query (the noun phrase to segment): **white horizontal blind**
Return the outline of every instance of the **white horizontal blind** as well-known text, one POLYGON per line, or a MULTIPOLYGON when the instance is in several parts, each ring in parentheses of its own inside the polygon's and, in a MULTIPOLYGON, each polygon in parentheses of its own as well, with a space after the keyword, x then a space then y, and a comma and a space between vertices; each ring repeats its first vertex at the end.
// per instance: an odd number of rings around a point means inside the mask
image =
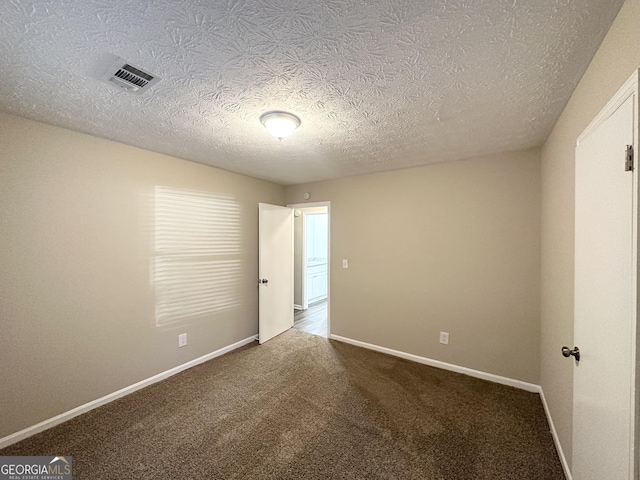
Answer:
POLYGON ((156 297, 156 325, 160 326, 237 307, 240 303, 239 290, 241 286, 242 268, 240 256, 241 248, 241 225, 240 206, 231 196, 196 192, 157 186, 154 197, 155 254, 153 273, 153 281, 156 297))

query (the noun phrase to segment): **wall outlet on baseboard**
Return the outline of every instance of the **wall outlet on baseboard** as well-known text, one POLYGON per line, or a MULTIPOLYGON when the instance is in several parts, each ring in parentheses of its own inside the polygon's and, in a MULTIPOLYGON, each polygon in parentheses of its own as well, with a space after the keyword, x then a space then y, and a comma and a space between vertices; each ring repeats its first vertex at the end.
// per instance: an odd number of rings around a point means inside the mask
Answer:
POLYGON ((449 333, 447 332, 440 332, 440 336, 439 341, 441 344, 448 345, 449 343, 449 333))
POLYGON ((182 333, 184 334, 179 334, 178 339, 178 346, 181 347, 186 346, 187 344, 187 333, 182 333))

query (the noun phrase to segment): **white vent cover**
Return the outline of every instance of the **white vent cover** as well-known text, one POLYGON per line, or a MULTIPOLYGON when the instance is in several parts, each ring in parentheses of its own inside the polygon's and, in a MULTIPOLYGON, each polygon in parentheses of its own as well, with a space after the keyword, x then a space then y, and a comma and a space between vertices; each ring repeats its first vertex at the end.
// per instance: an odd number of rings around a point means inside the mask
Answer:
POLYGON ((136 94, 141 94, 161 79, 160 78, 138 67, 133 66, 129 63, 119 57, 113 57, 108 61, 103 70, 103 74, 100 76, 103 81, 119 87, 129 92, 136 94))

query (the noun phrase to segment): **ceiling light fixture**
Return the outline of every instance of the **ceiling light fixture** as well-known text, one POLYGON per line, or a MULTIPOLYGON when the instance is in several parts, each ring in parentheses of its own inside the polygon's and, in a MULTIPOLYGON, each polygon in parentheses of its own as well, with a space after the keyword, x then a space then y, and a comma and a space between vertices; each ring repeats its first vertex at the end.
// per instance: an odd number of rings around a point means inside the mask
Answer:
POLYGON ((260 120, 269 133, 280 140, 292 134, 296 128, 298 128, 301 123, 300 119, 296 116, 290 113, 282 111, 269 111, 260 116, 260 120))

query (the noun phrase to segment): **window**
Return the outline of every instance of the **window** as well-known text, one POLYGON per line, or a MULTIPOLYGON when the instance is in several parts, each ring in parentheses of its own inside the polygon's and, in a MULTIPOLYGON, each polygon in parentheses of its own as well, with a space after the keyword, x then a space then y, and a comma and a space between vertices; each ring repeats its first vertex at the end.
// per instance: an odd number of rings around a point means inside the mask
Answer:
POLYGON ((242 277, 241 252, 241 225, 240 206, 231 196, 202 193, 156 186, 154 198, 154 231, 155 253, 152 274, 156 297, 156 325, 161 326, 238 307, 240 303, 239 292, 242 277))

